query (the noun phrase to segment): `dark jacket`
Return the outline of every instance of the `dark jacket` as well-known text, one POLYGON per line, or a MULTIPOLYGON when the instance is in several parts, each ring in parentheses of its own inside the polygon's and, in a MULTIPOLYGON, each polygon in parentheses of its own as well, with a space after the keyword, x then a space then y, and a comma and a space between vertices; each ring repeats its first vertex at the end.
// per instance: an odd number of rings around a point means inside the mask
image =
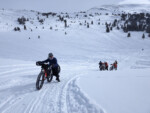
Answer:
POLYGON ((100 66, 102 66, 102 62, 100 60, 99 65, 100 66))
POLYGON ((49 66, 53 65, 52 66, 53 68, 58 67, 57 59, 54 57, 53 59, 49 59, 49 58, 41 62, 44 63, 49 63, 49 66))

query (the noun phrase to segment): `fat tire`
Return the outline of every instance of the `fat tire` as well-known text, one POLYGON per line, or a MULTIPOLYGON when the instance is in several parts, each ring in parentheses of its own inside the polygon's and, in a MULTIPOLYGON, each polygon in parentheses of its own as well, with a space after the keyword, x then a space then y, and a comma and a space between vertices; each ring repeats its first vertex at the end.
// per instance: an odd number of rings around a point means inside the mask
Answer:
POLYGON ((40 72, 37 78, 36 85, 36 89, 39 90, 41 89, 44 83, 44 73, 42 72, 40 72))
POLYGON ((52 70, 49 75, 47 77, 47 82, 51 82, 53 78, 52 70))
POLYGON ((111 66, 110 69, 110 71, 113 71, 113 66, 111 66))

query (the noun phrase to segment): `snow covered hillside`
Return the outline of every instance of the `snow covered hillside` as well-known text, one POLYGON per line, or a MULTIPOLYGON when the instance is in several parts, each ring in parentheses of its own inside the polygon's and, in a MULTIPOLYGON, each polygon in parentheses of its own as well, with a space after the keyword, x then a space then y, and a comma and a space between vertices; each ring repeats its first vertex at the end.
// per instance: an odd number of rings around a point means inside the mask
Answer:
MULTIPOLYGON (((127 37, 127 33, 122 30, 115 27, 108 33, 106 31, 106 23, 113 23, 115 19, 120 20, 121 19, 120 15, 122 12, 131 13, 150 13, 149 5, 121 5, 117 6, 102 6, 97 8, 93 8, 85 12, 65 13, 43 13, 34 11, 20 10, 12 10, 0 9, 0 113, 77 113, 145 113, 150 112, 150 97, 149 99, 150 91, 150 75, 149 77, 150 69, 150 39, 149 34, 145 31, 135 32, 137 31, 131 31, 131 37, 127 37), (45 82, 41 90, 37 91, 35 87, 35 83, 41 67, 37 67, 34 62, 38 61, 45 60, 51 51, 57 59, 61 67, 60 80, 62 81, 58 84, 54 77, 51 83, 45 82), (100 60, 104 62, 106 61, 111 65, 116 59, 118 62, 118 71, 99 71, 99 67, 98 64, 100 60), (146 38, 141 38, 144 32, 146 38), (19 23, 18 18, 25 24, 19 23)), ((122 25, 121 21, 118 21, 118 25, 122 25)))

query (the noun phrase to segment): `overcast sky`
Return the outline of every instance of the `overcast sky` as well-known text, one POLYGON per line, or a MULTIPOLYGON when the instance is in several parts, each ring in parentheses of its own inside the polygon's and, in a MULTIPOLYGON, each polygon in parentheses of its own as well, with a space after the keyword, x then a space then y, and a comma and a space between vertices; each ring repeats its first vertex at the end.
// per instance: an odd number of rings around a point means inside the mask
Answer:
POLYGON ((62 12, 60 11, 66 12, 64 11, 69 12, 73 12, 71 11, 75 12, 76 11, 87 10, 93 7, 102 5, 107 4, 111 4, 128 3, 141 3, 150 4, 150 1, 148 0, 0 0, 0 8, 15 9, 31 9, 41 11, 53 11, 62 12))

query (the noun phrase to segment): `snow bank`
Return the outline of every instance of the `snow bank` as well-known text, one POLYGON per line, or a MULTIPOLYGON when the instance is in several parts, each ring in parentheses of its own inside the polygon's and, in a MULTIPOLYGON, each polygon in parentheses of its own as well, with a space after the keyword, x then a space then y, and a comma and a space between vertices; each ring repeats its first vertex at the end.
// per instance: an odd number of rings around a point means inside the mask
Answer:
POLYGON ((117 71, 109 72, 91 71, 84 75, 85 76, 80 77, 79 83, 78 83, 81 88, 89 97, 104 108, 107 113, 144 113, 149 112, 150 98, 150 90, 149 92, 150 84, 150 74, 149 76, 150 71, 149 69, 145 69, 133 70, 129 70, 117 71))

